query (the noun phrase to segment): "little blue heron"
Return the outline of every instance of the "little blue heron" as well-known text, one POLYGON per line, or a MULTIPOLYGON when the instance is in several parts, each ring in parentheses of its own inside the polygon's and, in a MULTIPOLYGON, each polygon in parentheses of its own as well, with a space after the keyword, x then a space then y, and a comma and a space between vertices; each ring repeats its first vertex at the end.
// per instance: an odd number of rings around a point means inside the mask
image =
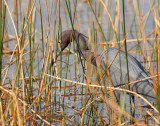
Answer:
MULTIPOLYGON (((114 87, 118 87, 128 83, 128 74, 127 69, 126 56, 125 52, 121 50, 117 56, 117 52, 120 50, 116 48, 106 48, 101 54, 97 56, 96 57, 92 51, 91 54, 91 63, 95 66, 97 67, 96 58, 99 57, 97 60, 100 59, 100 63, 103 67, 107 68, 108 65, 113 61, 113 62, 109 68, 109 70, 111 81, 114 87), (104 61, 104 57, 105 55, 106 62, 104 61), (116 55, 116 59, 115 57, 116 55), (114 62, 113 60, 114 58, 114 62)), ((153 82, 151 78, 149 78, 151 76, 149 72, 144 68, 138 60, 131 55, 132 54, 127 53, 128 63, 129 78, 130 78, 134 81, 141 80, 131 85, 130 86, 130 90, 135 91, 147 99, 153 102, 155 102, 156 96, 155 98, 155 93, 153 85, 153 82), (146 78, 148 78, 148 79, 144 79, 146 78)), ((80 55, 86 60, 89 59, 88 53, 89 55, 89 50, 86 39, 86 36, 76 30, 65 30, 67 31, 63 31, 61 35, 61 51, 63 51, 69 44, 72 40, 77 41, 77 45, 80 51, 80 55)), ((105 76, 106 78, 108 77, 106 76, 105 76)))

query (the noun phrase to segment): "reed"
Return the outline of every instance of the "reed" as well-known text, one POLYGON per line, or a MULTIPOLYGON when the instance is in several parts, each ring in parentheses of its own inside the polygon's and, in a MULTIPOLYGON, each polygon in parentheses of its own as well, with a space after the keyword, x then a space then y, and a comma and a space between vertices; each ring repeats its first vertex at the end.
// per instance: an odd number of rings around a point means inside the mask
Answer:
MULTIPOLYGON (((1 72, 2 70, 3 61, 2 63, 3 60, 3 45, 4 35, 5 31, 4 33, 5 28, 5 24, 6 12, 6 8, 3 1, 0 1, 0 24, 1 22, 0 27, 0 51, 1 49, 0 54, 0 70, 1 72)), ((1 81, 2 83, 2 76, 0 71, 0 83, 1 81)))
MULTIPOLYGON (((88 0, 63 0, 53 1, 30 0, 26 2, 19 0, 8 1, 6 0, 0 0, 0 7, 0 72, 0 125, 89 125, 128 125, 132 124, 139 125, 158 125, 160 121, 160 86, 160 68, 159 27, 160 27, 159 20, 160 13, 159 6, 159 0, 132 1, 108 0, 98 0, 94 1, 88 0), (80 56, 77 43, 71 43, 63 53, 59 55, 61 41, 61 33, 67 29, 75 29, 88 36, 88 43, 93 52, 98 55, 98 53, 109 47, 116 47, 125 51, 127 56, 127 52, 129 52, 140 61, 143 65, 152 75, 154 84, 158 85, 158 89, 154 88, 157 92, 157 105, 152 105, 145 99, 136 93, 126 89, 125 87, 133 84, 132 80, 128 77, 128 84, 120 87, 112 87, 112 83, 110 80, 110 74, 107 66, 104 71, 100 66, 95 67, 91 64, 90 60, 86 61, 80 56), (115 96, 117 91, 122 93, 120 101, 115 96), (54 62, 53 66, 50 66, 52 60, 54 62), (106 84, 106 76, 108 79, 108 84, 106 84), (143 103, 138 100, 139 96, 143 103), (148 106, 143 108, 143 104, 148 106), (134 95, 134 99, 130 98, 134 95), (130 97, 126 94, 131 94, 130 97)), ((128 59, 119 59, 124 60, 128 63, 128 59)))

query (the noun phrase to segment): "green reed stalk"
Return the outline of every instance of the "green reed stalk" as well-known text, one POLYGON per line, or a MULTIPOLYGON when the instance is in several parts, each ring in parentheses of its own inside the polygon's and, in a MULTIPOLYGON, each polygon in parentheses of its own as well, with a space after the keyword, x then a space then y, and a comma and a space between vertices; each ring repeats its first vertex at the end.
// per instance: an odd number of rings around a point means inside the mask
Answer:
POLYGON ((128 31, 132 32, 132 29, 135 23, 136 12, 134 12, 134 15, 131 23, 130 30, 128 31))
MULTIPOLYGON (((67 66, 66 71, 66 79, 68 75, 69 66, 70 68, 69 62, 70 50, 70 45, 69 48, 69 52, 67 58, 67 64, 66 68, 67 66)), ((64 97, 65 96, 66 88, 66 83, 65 81, 64 93, 64 97)), ((63 104, 64 106, 65 97, 64 98, 63 100, 63 104)))
MULTIPOLYGON (((2 77, 1 73, 2 69, 3 57, 3 41, 4 35, 5 25, 6 11, 6 6, 4 4, 3 0, 0 0, 0 84, 1 86, 2 77)), ((0 92, 1 94, 1 90, 0 92)))
MULTIPOLYGON (((148 14, 144 23, 144 29, 145 27, 147 22, 150 14, 151 13, 151 9, 150 8, 148 14)), ((151 7, 152 5, 152 8, 155 4, 155 0, 153 0, 151 7)), ((158 10, 159 10, 159 9, 158 8, 158 10)))
POLYGON ((3 33, 2 35, 3 31, 3 2, 2 1, 4 0, 1 0, 0 3, 0 86, 1 84, 1 77, 2 65, 3 51, 3 33))
MULTIPOLYGON (((107 25, 106 23, 107 27, 106 26, 107 31, 110 31, 108 32, 107 36, 107 40, 111 40, 112 39, 111 35, 112 37, 111 33, 113 32, 109 32, 112 31, 112 27, 110 22, 107 20, 107 25)), ((107 6, 109 13, 111 9, 111 7, 112 1, 108 1, 108 6, 107 6)))
MULTIPOLYGON (((137 44, 136 51, 140 49, 141 47, 140 46, 140 42, 138 36, 138 31, 136 27, 137 26, 136 21, 135 17, 136 19, 136 13, 134 13, 133 23, 135 30, 135 34, 137 39, 137 43, 136 46, 137 44)), ((140 54, 139 57, 140 59, 140 54)))
MULTIPOLYGON (((19 83, 20 73, 20 52, 18 51, 20 51, 18 46, 20 46, 19 44, 17 47, 18 54, 17 55, 16 69, 16 87, 19 87, 19 83)), ((14 20, 16 25, 17 35, 18 33, 18 5, 17 0, 15 0, 13 6, 14 4, 14 13, 15 17, 14 15, 14 20)))
MULTIPOLYGON (((122 28, 123 32, 123 37, 125 38, 126 33, 125 29, 126 31, 125 24, 125 9, 124 0, 122 0, 122 8, 123 18, 122 16, 123 20, 122 28)), ((128 84, 130 82, 129 75, 129 70, 128 63, 127 50, 127 46, 126 39, 124 43, 125 49, 126 59, 126 63, 127 67, 126 65, 127 69, 128 81, 128 84)), ((129 99, 131 107, 130 108, 130 112, 132 116, 134 116, 134 112, 132 112, 132 104, 131 97, 129 94, 129 99)), ((124 100, 126 97, 126 92, 124 92, 124 100)), ((133 124, 133 120, 131 119, 130 118, 130 123, 133 124)), ((123 103, 124 105, 125 103, 125 99, 123 103)), ((129 89, 130 91, 130 86, 129 89)))
POLYGON ((41 22, 40 20, 41 24, 41 30, 42 44, 42 49, 43 59, 44 57, 44 39, 43 28, 43 24, 42 13, 40 0, 39 1, 39 6, 40 12, 40 16, 41 22))
MULTIPOLYGON (((0 0, 0 85, 1 87, 2 78, 2 74, 1 73, 2 69, 3 57, 3 41, 4 35, 5 21, 6 11, 6 7, 5 7, 3 2, 2 1, 4 0, 0 0)), ((0 96, 0 104, 3 105, 3 98, 0 96)), ((3 124, 3 120, 6 120, 1 116, 0 116, 2 121, 2 125, 3 124)), ((6 110, 1 110, 1 112, 4 116, 4 111, 6 110)), ((0 91, 0 95, 1 95, 1 89, 0 91)))
MULTIPOLYGON (((32 29, 33 31, 32 26, 32 15, 30 18, 30 21, 28 25, 28 29, 29 41, 29 51, 30 49, 29 55, 30 59, 29 60, 29 81, 28 94, 29 92, 28 97, 30 99, 27 99, 31 102, 31 99, 30 98, 33 96, 33 77, 32 79, 33 73, 33 57, 34 59, 32 49, 33 44, 32 41, 33 43, 32 38, 32 29)), ((28 7, 28 14, 30 12, 32 3, 31 2, 30 0, 28 7)))
MULTIPOLYGON (((61 95, 61 85, 62 81, 60 80, 59 85, 59 98, 60 104, 62 115, 63 120, 61 121, 63 121, 63 125, 65 126, 65 120, 64 107, 63 101, 61 95)), ((60 15, 60 3, 59 6, 59 26, 58 24, 59 28, 59 30, 58 28, 60 35, 62 33, 62 27, 60 15)), ((60 58, 60 69, 62 69, 62 53, 61 52, 60 58)), ((62 70, 60 70, 60 78, 62 77, 62 70)), ((60 38, 59 35, 58 33, 58 42, 59 40, 59 38, 61 39, 62 41, 62 38, 61 37, 60 38)), ((61 48, 60 49, 60 53, 61 51, 62 52, 61 48)), ((60 44, 61 46, 61 43, 60 44)))
MULTIPOLYGON (((157 91, 157 103, 158 107, 157 105, 159 113, 159 115, 158 113, 159 117, 158 120, 159 118, 159 123, 160 121, 160 77, 157 76, 158 88, 157 91)), ((160 54, 159 50, 160 50, 159 46, 159 42, 158 38, 156 38, 157 40, 157 50, 156 48, 157 58, 156 56, 157 60, 157 75, 159 74, 160 66, 160 61, 159 63, 160 59, 160 55, 159 52, 160 54)), ((160 11, 158 8, 158 16, 158 20, 160 20, 160 11)), ((159 0, 158 1, 158 7, 159 9, 160 7, 160 5, 159 4, 160 4, 159 0)), ((159 32, 156 34, 159 34, 155 36, 159 37, 160 36, 159 32)), ((159 30, 160 32, 160 28, 158 28, 158 32, 159 30)), ((158 124, 159 126, 160 126, 160 124, 158 124)))
MULTIPOLYGON (((39 8, 40 12, 39 13, 40 17, 41 31, 41 39, 43 40, 41 40, 42 54, 42 58, 46 57, 43 55, 45 55, 44 52, 44 39, 43 26, 42 12, 42 10, 40 0, 39 1, 39 8)), ((42 105, 40 102, 39 107, 40 111, 42 109, 42 105)), ((41 79, 38 84, 39 86, 40 88, 41 86, 41 79)), ((45 69, 43 67, 41 72, 39 70, 39 74, 45 69)), ((39 99, 41 102, 41 97, 39 99)), ((39 77, 41 76, 40 74, 39 77)), ((37 53, 37 55, 38 55, 38 54, 37 53)), ((38 66, 39 68, 39 65, 38 66)), ((41 122, 42 124, 42 121, 41 122)))
POLYGON ((107 41, 106 37, 105 36, 102 28, 99 22, 95 12, 93 8, 91 3, 90 2, 89 0, 88 2, 89 4, 92 12, 94 16, 99 27, 101 33, 104 40, 107 41))

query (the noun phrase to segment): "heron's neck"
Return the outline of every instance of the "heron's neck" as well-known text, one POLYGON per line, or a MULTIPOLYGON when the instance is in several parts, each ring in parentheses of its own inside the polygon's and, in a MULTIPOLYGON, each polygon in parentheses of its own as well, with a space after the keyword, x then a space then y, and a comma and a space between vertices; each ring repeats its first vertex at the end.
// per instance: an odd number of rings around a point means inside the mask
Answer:
POLYGON ((87 44, 86 37, 86 36, 81 33, 80 33, 76 30, 67 30, 63 32, 62 31, 62 36, 61 51, 62 51, 67 47, 69 43, 73 40, 76 42, 77 42, 76 45, 79 51, 80 51, 80 55, 83 57, 84 57, 85 60, 91 59, 91 63, 96 66, 96 62, 95 57, 93 52, 89 53, 90 52, 87 44))
POLYGON ((91 60, 91 62, 95 67, 96 65, 96 58, 94 54, 94 52, 90 52, 89 50, 81 50, 81 53, 80 53, 82 57, 86 60, 91 60))

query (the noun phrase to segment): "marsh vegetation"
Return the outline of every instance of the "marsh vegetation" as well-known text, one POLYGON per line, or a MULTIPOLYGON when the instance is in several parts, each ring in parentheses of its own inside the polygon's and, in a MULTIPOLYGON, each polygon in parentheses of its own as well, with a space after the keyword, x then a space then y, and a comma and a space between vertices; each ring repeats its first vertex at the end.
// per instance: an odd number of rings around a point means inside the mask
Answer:
MULTIPOLYGON (((102 52, 105 48, 112 47, 122 47, 122 50, 125 50, 140 61, 144 68, 150 72, 154 85, 160 85, 160 49, 159 45, 160 23, 160 5, 159 0, 81 0, 1 0, 0 5, 0 46, 1 50, 0 57, 0 68, 1 72, 0 77, 0 125, 78 125, 127 125, 131 124, 144 125, 154 125, 159 123, 160 100, 154 105, 142 98, 138 99, 138 94, 134 94, 135 100, 125 93, 132 93, 122 88, 114 88, 111 83, 107 84, 101 85, 97 73, 101 72, 89 62, 87 62, 76 53, 77 48, 75 43, 71 43, 63 53, 56 58, 60 51, 59 40, 62 31, 69 29, 76 29, 87 36, 89 47, 96 53, 102 52), (115 89, 122 93, 121 100, 117 101, 114 97, 115 89), (52 59, 56 62, 50 67, 52 59)), ((158 99, 160 99, 159 88, 154 87, 158 95, 158 99)))

